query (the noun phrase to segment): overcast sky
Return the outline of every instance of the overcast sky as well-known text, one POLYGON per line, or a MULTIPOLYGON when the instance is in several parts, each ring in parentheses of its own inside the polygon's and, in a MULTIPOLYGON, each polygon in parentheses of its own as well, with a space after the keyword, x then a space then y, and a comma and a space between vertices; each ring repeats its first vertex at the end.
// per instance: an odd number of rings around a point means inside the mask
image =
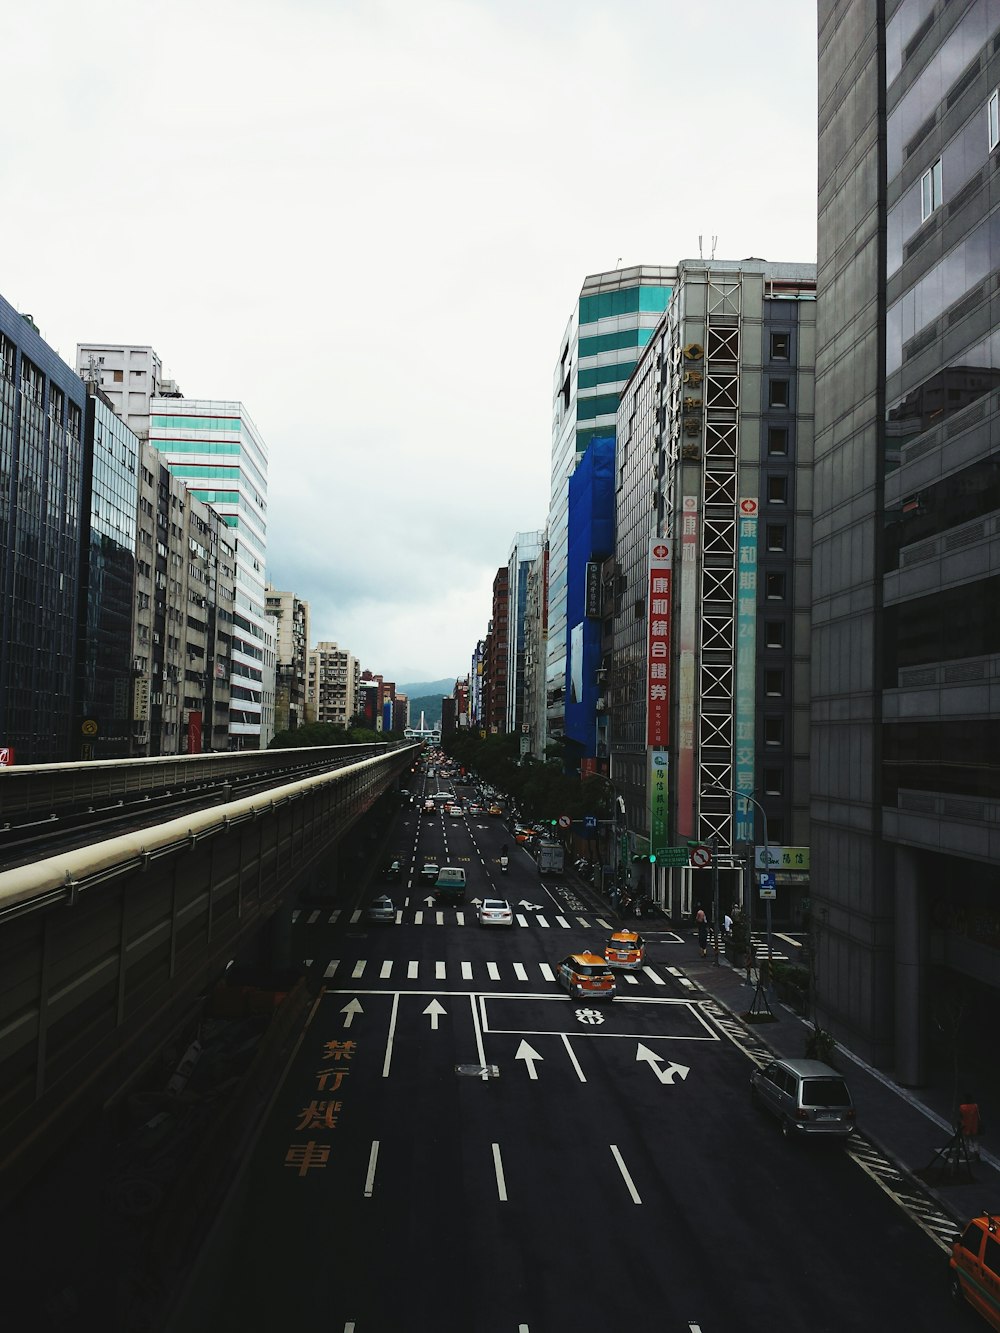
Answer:
POLYGON ((0 294, 37 321, 43 337, 72 365, 78 340, 150 343, 186 396, 242 400, 270 448, 268 578, 310 601, 313 640, 336 639, 369 668, 401 683, 465 674, 475 642, 488 630, 491 582, 517 531, 543 527, 548 505, 552 375, 566 323, 585 275, 621 266, 677 263, 718 235, 717 257, 815 260, 815 7, 810 0, 451 0, 174 0, 167 5, 119 0, 34 0, 4 13, 2 53, 5 130, 0 141, 0 294))

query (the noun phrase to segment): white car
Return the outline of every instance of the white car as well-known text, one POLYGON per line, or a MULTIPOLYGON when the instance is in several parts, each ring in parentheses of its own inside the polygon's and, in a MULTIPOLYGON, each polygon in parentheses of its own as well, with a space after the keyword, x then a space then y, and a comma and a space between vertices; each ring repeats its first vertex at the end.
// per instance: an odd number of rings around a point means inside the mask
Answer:
POLYGON ((451 817, 460 818, 465 814, 462 806, 453 802, 447 808, 447 812, 451 817))
POLYGON ((501 899, 484 899, 478 910, 479 925, 488 926, 513 926, 513 914, 509 901, 501 899))

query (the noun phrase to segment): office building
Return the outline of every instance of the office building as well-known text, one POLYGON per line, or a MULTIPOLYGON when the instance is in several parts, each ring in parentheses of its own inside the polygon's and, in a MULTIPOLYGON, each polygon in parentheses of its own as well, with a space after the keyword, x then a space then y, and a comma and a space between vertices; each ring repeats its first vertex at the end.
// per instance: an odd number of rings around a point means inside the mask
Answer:
POLYGON ((44 341, 30 315, 22 315, 0 297, 0 459, 4 480, 4 503, 0 518, 0 748, 7 763, 51 763, 79 757, 80 718, 75 712, 78 618, 82 549, 85 528, 84 457, 85 386, 44 341))
POLYGON ((852 1048, 909 1084, 923 1081, 931 1065, 958 1068, 966 1050, 992 1042, 991 1010, 998 994, 997 897, 1000 699, 993 685, 1000 646, 993 643, 1000 546, 1000 340, 996 275, 1000 267, 1000 108, 1000 6, 987 0, 819 0, 819 277, 813 578, 811 828, 817 1019, 852 1048), (960 1009, 965 1016, 960 1032, 948 1017, 960 1009))
POLYGON ((548 571, 546 661, 546 741, 563 736, 567 682, 567 608, 568 480, 594 437, 614 437, 619 396, 669 299, 676 269, 656 266, 638 266, 587 276, 562 337, 553 378, 551 481, 548 520, 548 571))
POLYGON ((516 533, 511 548, 507 566, 508 615, 506 730, 521 735, 520 754, 528 754, 528 739, 522 728, 524 723, 524 664, 526 629, 525 622, 528 575, 532 564, 542 552, 544 545, 544 531, 516 533))

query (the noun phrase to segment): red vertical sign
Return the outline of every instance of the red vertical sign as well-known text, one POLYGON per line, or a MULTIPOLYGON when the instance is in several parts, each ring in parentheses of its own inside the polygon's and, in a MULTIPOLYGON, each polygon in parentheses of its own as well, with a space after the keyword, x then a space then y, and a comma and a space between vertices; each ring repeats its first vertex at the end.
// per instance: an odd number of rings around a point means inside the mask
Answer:
POLYGON ((203 716, 201 711, 190 710, 188 720, 188 754, 197 754, 202 752, 202 726, 203 716))
POLYGON ((670 724, 670 671, 671 567, 669 538, 651 538, 649 552, 649 588, 647 620, 648 629, 647 650, 647 746, 651 748, 666 748, 669 742, 670 724))

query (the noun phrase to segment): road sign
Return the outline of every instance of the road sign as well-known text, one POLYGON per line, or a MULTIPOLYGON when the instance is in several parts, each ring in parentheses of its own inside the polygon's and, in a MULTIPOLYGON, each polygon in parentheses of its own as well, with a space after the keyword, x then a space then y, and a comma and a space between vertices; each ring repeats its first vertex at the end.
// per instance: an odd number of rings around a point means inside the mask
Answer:
POLYGON ((776 898, 776 877, 774 873, 764 872, 759 874, 758 878, 759 884, 759 896, 761 900, 772 900, 776 898))
POLYGON ((15 752, 13 747, 3 746, 0 749, 0 768, 14 765, 15 752))
POLYGON ((765 846, 757 845, 755 849, 755 867, 759 870, 783 869, 805 871, 810 870, 810 847, 788 847, 772 845, 765 846))
POLYGON ((658 864, 669 866, 689 866, 691 853, 689 847, 658 847, 653 850, 658 864))
POLYGON ((571 827, 572 821, 571 816, 564 814, 559 816, 557 823, 560 829, 567 829, 571 827))
POLYGON ((592 831, 597 828, 597 817, 590 815, 588 815, 583 817, 583 826, 585 830, 592 831))
POLYGON ((705 868, 711 865, 712 859, 711 849, 706 846, 700 845, 690 849, 690 865, 695 868, 705 868))

